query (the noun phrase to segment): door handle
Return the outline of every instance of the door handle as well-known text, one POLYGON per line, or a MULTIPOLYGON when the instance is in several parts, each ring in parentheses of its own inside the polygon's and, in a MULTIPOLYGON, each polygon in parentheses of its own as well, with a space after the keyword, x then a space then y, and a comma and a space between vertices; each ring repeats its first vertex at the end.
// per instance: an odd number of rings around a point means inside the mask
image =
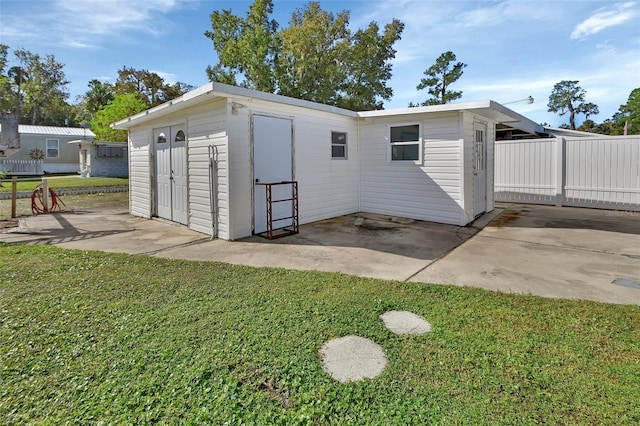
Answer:
POLYGON ((259 183, 260 181, 259 177, 258 179, 257 177, 255 180, 255 183, 259 183))

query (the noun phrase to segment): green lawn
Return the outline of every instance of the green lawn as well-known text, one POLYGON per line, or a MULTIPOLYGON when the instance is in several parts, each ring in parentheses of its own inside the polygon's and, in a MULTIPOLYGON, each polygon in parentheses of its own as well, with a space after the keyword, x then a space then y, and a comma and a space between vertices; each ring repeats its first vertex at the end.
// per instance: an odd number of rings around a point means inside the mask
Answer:
POLYGON ((501 294, 477 289, 375 280, 331 273, 307 272, 161 259, 150 257, 65 250, 48 246, 23 246, 0 244, 0 424, 359 424, 363 425, 446 424, 638 424, 640 417, 640 307, 614 305, 501 294), (389 361, 381 377, 342 385, 324 374, 317 350, 329 339, 353 333, 374 340, 385 349, 389 361), (388 331, 378 317, 384 310, 409 310, 428 319, 434 331, 422 336, 398 336, 388 331))
MULTIPOLYGON (((91 178, 69 177, 54 177, 48 179, 49 186, 54 189, 65 188, 83 188, 109 186, 128 186, 128 178, 113 178, 101 177, 91 178)), ((18 181, 17 186, 17 191, 32 191, 43 181, 39 180, 29 180, 27 181, 18 181)), ((12 188, 12 184, 10 179, 4 179, 0 188, 0 192, 10 192, 12 188)))

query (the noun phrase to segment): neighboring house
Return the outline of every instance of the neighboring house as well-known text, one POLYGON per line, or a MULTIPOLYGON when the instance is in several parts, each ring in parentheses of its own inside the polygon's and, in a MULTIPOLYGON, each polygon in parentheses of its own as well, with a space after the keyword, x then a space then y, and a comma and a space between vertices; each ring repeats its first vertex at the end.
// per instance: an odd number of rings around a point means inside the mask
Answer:
MULTIPOLYGON (((464 226, 494 207, 493 176, 496 125, 503 124, 534 137, 546 137, 542 126, 493 101, 483 101, 391 110, 356 112, 325 105, 217 83, 209 83, 174 100, 118 122, 112 127, 129 130, 130 213, 147 218, 155 216, 183 224, 194 230, 227 240, 233 240, 265 232, 269 216, 286 217, 298 213, 300 224, 358 212, 376 213, 464 226), (297 181, 297 195, 288 184, 273 186, 273 197, 298 199, 297 208, 289 201, 267 207, 265 192, 270 182, 297 181)), ((287 225, 291 220, 285 219, 277 225, 287 225)))
MULTIPOLYGON (((18 125, 18 131, 20 138, 20 149, 9 157, 13 160, 43 160, 43 173, 68 173, 79 172, 80 168, 78 158, 78 145, 67 143, 74 140, 92 141, 96 135, 88 129, 68 127, 18 125)), ((0 124, 0 133, 3 128, 0 124)))
POLYGON ((128 148, 126 143, 75 140, 68 143, 77 147, 76 151, 79 155, 79 170, 82 177, 128 177, 128 148))

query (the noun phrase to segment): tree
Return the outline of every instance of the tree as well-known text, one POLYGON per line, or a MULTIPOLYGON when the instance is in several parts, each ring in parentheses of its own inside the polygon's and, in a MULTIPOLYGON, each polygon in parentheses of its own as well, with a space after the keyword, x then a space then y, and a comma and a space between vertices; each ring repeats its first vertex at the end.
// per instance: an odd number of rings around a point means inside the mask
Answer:
POLYGON ((346 66, 350 45, 347 24, 349 20, 349 12, 343 11, 336 15, 321 9, 318 3, 312 2, 304 9, 299 9, 293 12, 290 22, 290 26, 280 32, 282 47, 278 57, 276 72, 280 92, 288 96, 311 101, 336 105, 340 87, 346 80, 348 71, 346 66))
POLYGON ((576 131, 575 118, 575 114, 584 114, 586 120, 592 115, 596 115, 599 113, 598 106, 593 103, 587 103, 585 100, 586 91, 578 85, 578 81, 563 80, 555 84, 552 92, 549 98, 548 107, 548 112, 557 112, 561 117, 569 112, 569 128, 576 131))
POLYGON ((136 94, 147 107, 153 107, 180 96, 188 91, 193 89, 193 86, 179 82, 173 85, 165 83, 163 78, 156 73, 144 69, 140 70, 124 66, 118 73, 118 77, 113 90, 115 94, 136 94))
POLYGON ((147 109, 147 105, 140 99, 138 93, 128 93, 126 94, 118 94, 114 96, 113 100, 97 112, 91 122, 91 129, 96 135, 96 140, 106 141, 127 142, 127 130, 115 130, 110 127, 111 124, 127 117, 134 115, 147 109))
POLYGON ((625 123, 627 126, 627 133, 635 135, 640 133, 640 88, 635 88, 630 94, 626 104, 620 106, 618 111, 612 118, 614 129, 612 134, 623 135, 625 123))
POLYGON ((107 82, 102 82, 96 79, 92 79, 88 84, 89 89, 82 97, 80 102, 84 104, 85 108, 91 117, 103 107, 105 106, 114 99, 115 91, 114 86, 107 82))
POLYGON ((230 10, 214 11, 211 16, 212 30, 204 33, 212 41, 219 60, 217 65, 206 68, 210 81, 217 81, 351 109, 383 108, 380 99, 389 100, 393 91, 385 85, 391 74, 391 66, 389 62, 395 55, 392 45, 398 40, 403 29, 403 24, 396 20, 386 26, 382 35, 377 24, 373 22, 364 30, 360 30, 353 34, 349 29, 349 11, 343 11, 336 14, 322 10, 317 2, 310 2, 305 8, 296 10, 292 14, 289 27, 280 30, 277 22, 268 18, 273 11, 272 0, 255 0, 244 19, 232 14, 230 10), (236 81, 240 77, 244 79, 240 82, 236 81))
POLYGON ((12 103, 11 88, 10 81, 5 69, 8 63, 8 58, 7 60, 9 46, 0 43, 0 112, 6 112, 10 111, 12 103))
POLYGON ((228 84, 237 85, 236 76, 240 72, 244 77, 244 81, 239 85, 249 88, 272 93, 275 89, 274 65, 279 43, 277 33, 278 23, 274 20, 270 20, 269 16, 273 11, 273 4, 271 0, 255 0, 249 9, 244 20, 233 14, 231 10, 214 11, 211 15, 212 31, 206 31, 204 35, 212 40, 219 59, 218 65, 207 67, 207 75, 211 81, 217 81, 228 84))
POLYGON ((69 83, 66 79, 63 69, 64 65, 56 61, 54 55, 47 55, 43 58, 24 49, 15 50, 14 54, 17 63, 5 70, 8 65, 7 56, 8 46, 0 44, 0 84, 3 90, 0 96, 0 102, 4 111, 9 111, 17 115, 22 124, 63 125, 68 115, 71 106, 67 103, 68 93, 65 86, 69 83))
POLYGON ((384 30, 381 34, 377 23, 371 22, 367 28, 358 30, 352 37, 353 45, 350 51, 350 59, 347 64, 349 71, 344 87, 343 94, 338 100, 337 105, 352 110, 364 110, 383 109, 383 100, 390 100, 394 91, 385 83, 392 78, 392 66, 390 60, 394 58, 396 52, 393 46, 399 39, 405 24, 395 19, 385 26, 384 30))
MULTIPOLYGON (((456 62, 456 56, 451 50, 443 53, 436 59, 436 63, 423 72, 426 78, 422 78, 416 89, 421 90, 428 88, 428 93, 433 96, 421 104, 423 106, 445 104, 462 97, 462 91, 454 91, 448 90, 449 86, 458 80, 463 75, 463 69, 468 65, 461 62, 456 62)), ((410 107, 419 105, 411 103, 410 107)))

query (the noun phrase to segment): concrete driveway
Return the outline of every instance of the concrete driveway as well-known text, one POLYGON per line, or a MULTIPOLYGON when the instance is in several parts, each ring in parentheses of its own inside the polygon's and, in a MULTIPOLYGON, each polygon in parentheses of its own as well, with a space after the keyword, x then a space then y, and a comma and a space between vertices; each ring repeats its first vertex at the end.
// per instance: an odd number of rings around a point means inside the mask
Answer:
POLYGON ((474 286, 495 290, 552 297, 585 299, 613 303, 640 304, 640 234, 640 215, 635 213, 525 205, 501 206, 467 228, 368 214, 349 215, 301 226, 300 234, 273 241, 255 237, 233 242, 215 240, 182 227, 159 221, 132 217, 122 210, 94 212, 68 212, 28 217, 21 220, 21 228, 0 234, 0 241, 33 244, 53 244, 65 248, 88 249, 151 255, 162 257, 225 262, 255 266, 272 266, 306 270, 334 271, 374 278, 474 286))

